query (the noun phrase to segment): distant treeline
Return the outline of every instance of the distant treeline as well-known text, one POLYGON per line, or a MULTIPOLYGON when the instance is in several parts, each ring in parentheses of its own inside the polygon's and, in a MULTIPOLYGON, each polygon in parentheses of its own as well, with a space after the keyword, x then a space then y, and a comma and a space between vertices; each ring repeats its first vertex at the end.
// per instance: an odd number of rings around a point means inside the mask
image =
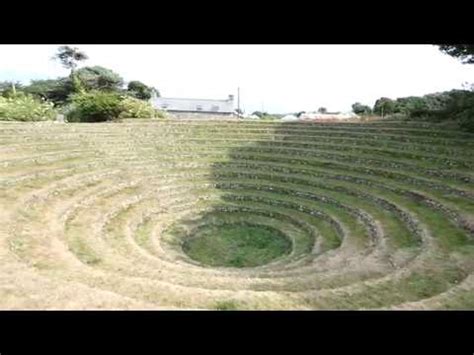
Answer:
POLYGON ((444 92, 425 95, 420 97, 415 96, 393 99, 383 97, 377 100, 373 109, 373 113, 382 116, 401 116, 409 119, 426 120, 439 122, 446 121, 452 121, 458 123, 461 128, 470 131, 474 132, 474 91, 470 90, 453 90, 444 92))

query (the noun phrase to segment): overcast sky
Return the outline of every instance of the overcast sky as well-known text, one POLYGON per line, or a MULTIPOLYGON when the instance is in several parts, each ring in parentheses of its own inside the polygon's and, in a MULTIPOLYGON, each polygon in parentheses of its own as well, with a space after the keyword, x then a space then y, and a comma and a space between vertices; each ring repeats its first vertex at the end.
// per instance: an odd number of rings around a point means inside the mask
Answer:
MULTIPOLYGON (((348 111, 356 100, 372 106, 377 98, 384 96, 394 98, 413 95, 420 95, 462 87, 463 82, 474 82, 474 65, 463 65, 456 59, 442 53, 436 47, 429 45, 72 45, 85 51, 90 59, 81 65, 100 65, 118 72, 126 81, 139 80, 158 89, 164 97, 225 98, 230 94, 236 95, 238 86, 241 92, 241 105, 247 113, 262 109, 274 113, 283 113, 315 110, 322 105, 332 111, 348 111)), ((67 75, 68 71, 51 59, 58 45, 0 45, 0 80, 16 80, 28 83, 30 79, 54 78, 67 75)))

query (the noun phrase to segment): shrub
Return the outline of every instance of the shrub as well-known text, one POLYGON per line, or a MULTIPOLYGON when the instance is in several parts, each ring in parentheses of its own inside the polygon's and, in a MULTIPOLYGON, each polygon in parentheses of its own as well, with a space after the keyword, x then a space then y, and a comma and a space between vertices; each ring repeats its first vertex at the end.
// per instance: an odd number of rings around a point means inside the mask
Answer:
POLYGON ((54 104, 50 102, 44 101, 22 93, 18 93, 13 97, 5 98, 0 96, 0 119, 5 120, 30 121, 40 121, 51 120, 55 118, 57 113, 54 108, 54 104))
POLYGON ((121 102, 121 98, 118 94, 110 92, 93 91, 89 92, 84 92, 73 95, 72 100, 72 104, 66 112, 67 117, 69 122, 102 122, 112 120, 118 118, 123 109, 121 102))
POLYGON ((165 112, 161 110, 155 109, 155 118, 159 118, 163 119, 167 118, 166 112, 165 112))
POLYGON ((152 118, 157 117, 157 113, 153 106, 149 102, 141 100, 136 98, 130 97, 125 97, 121 103, 121 108, 122 112, 120 114, 119 118, 152 118))

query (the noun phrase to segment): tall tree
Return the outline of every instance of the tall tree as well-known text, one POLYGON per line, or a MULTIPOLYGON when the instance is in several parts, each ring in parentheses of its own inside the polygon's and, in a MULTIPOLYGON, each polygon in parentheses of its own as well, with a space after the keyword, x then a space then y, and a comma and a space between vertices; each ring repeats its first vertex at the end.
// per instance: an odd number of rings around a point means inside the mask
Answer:
POLYGON ((448 44, 450 45, 443 44, 444 45, 439 45, 439 49, 443 52, 447 54, 456 58, 460 59, 463 64, 474 64, 474 44, 448 44))
POLYGON ((67 69, 71 69, 70 77, 76 92, 81 90, 80 84, 75 74, 75 70, 77 67, 79 62, 87 60, 88 56, 82 51, 77 48, 73 48, 68 46, 60 46, 58 50, 53 59, 57 60, 67 69))
POLYGON ((323 107, 321 107, 318 109, 318 113, 325 114, 323 113, 327 113, 327 108, 323 107))
POLYGON ((392 114, 394 112, 395 106, 395 102, 389 98, 383 97, 379 99, 378 99, 375 104, 373 110, 373 112, 382 116, 383 117, 388 114, 392 114))
POLYGON ((133 96, 139 99, 144 100, 149 100, 152 96, 153 88, 149 87, 143 83, 139 81, 130 81, 128 84, 127 89, 128 93, 133 96))
POLYGON ((76 75, 81 84, 85 89, 90 90, 98 90, 119 91, 121 90, 124 82, 121 76, 110 69, 99 66, 94 66, 90 67, 84 67, 77 70, 76 75))

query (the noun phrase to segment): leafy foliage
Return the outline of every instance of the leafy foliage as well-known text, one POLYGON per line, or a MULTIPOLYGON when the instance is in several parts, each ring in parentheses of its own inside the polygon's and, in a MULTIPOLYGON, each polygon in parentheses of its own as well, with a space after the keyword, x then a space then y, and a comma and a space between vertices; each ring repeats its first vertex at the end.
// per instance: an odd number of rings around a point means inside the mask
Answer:
POLYGON ((362 103, 357 102, 352 105, 352 109, 354 113, 360 115, 364 115, 372 113, 372 109, 369 106, 365 105, 360 104, 362 103))
POLYGON ((383 97, 379 99, 378 99, 375 104, 373 110, 374 113, 384 116, 385 115, 390 114, 395 112, 395 105, 394 101, 389 98, 383 97))
POLYGON ((153 106, 148 102, 131 97, 125 97, 121 103, 121 109, 122 111, 119 116, 121 118, 154 118, 158 116, 157 110, 155 110, 153 106))
POLYGON ((31 94, 40 98, 48 100, 52 102, 56 105, 61 105, 66 103, 70 95, 74 93, 74 86, 70 78, 65 77, 63 78, 43 80, 32 80, 30 85, 26 86, 23 90, 27 93, 31 94))
POLYGON ((53 58, 56 60, 60 61, 63 66, 68 69, 74 70, 77 66, 79 61, 83 61, 88 59, 88 56, 77 48, 73 48, 68 46, 60 46, 56 54, 53 58))
POLYGON ((474 64, 474 44, 452 44, 448 45, 442 44, 444 45, 439 45, 439 49, 443 52, 453 57, 461 59, 463 64, 474 64))
POLYGON ((374 108, 374 113, 381 114, 383 108, 384 114, 397 115, 410 119, 420 119, 439 122, 444 121, 450 121, 457 122, 462 129, 469 131, 474 132, 474 92, 469 90, 452 90, 450 91, 425 95, 421 97, 410 97, 400 98, 393 100, 386 98, 382 98, 376 101, 374 108))
POLYGON ((18 93, 15 97, 5 98, 0 96, 0 120, 34 121, 53 120, 56 116, 56 112, 52 103, 43 101, 22 93, 18 93))
POLYGON ((127 92, 134 97, 138 99, 145 100, 149 100, 152 96, 153 88, 149 87, 143 83, 139 81, 131 81, 130 83, 129 81, 127 88, 127 92))
POLYGON ((99 66, 95 66, 91 67, 84 67, 77 70, 76 75, 85 90, 89 91, 92 90, 119 91, 122 87, 124 83, 122 77, 118 74, 109 69, 99 66))
POLYGON ((454 90, 451 93, 451 100, 447 104, 444 109, 437 112, 437 116, 438 120, 456 120, 459 122, 459 126, 463 129, 470 132, 474 132, 474 91, 468 91, 454 90))
POLYGON ((15 96, 17 90, 22 90, 23 86, 20 82, 2 81, 4 82, 0 82, 0 95, 7 98, 15 96))
POLYGON ((318 113, 323 113, 321 114, 327 113, 327 108, 323 107, 319 107, 321 108, 318 108, 318 113))
POLYGON ((118 118, 123 109, 122 107, 120 95, 116 93, 99 91, 92 91, 88 92, 75 94, 72 99, 72 107, 67 113, 68 122, 102 122, 112 120, 118 118))

